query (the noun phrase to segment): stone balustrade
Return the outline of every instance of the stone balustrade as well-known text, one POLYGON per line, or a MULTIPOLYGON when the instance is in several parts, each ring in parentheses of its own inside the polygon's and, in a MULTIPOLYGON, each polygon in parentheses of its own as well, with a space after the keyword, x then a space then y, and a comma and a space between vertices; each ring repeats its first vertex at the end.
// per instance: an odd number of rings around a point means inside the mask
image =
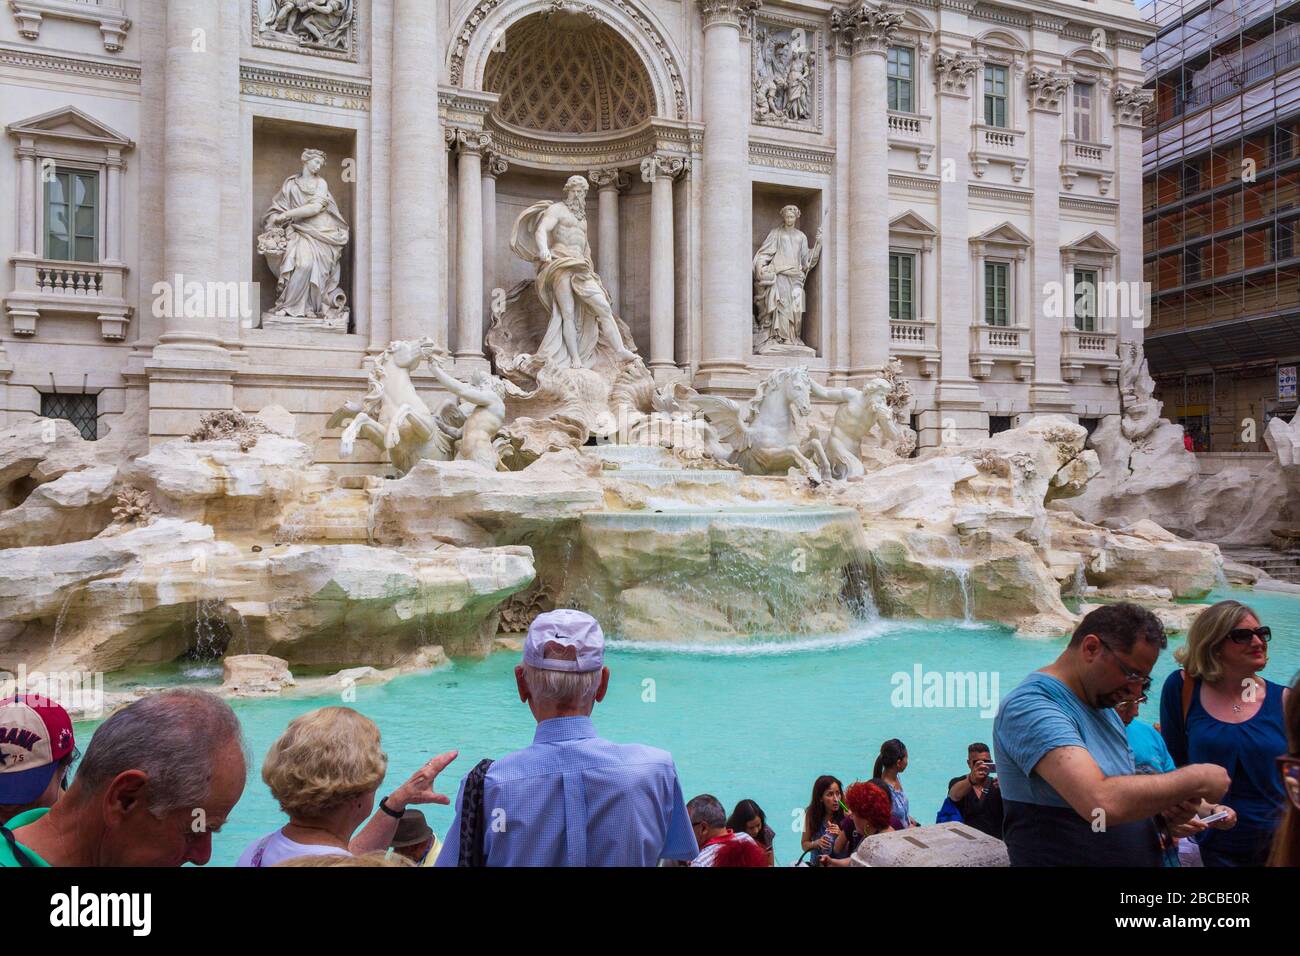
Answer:
POLYGON ((922 375, 928 377, 938 371, 940 352, 937 340, 937 322, 931 319, 901 320, 890 319, 890 347, 891 355, 915 358, 919 360, 919 370, 922 375))
POLYGON ((1021 130, 990 126, 982 123, 978 123, 971 126, 972 139, 971 162, 973 171, 977 177, 982 177, 990 163, 1003 163, 1011 166, 1013 182, 1021 182, 1029 162, 1026 132, 1021 130))
POLYGON ((1067 190, 1072 190, 1079 175, 1091 175, 1099 178, 1099 191, 1103 196, 1108 192, 1114 176, 1112 149, 1111 144, 1084 141, 1068 137, 1061 142, 1062 157, 1060 173, 1063 187, 1067 190))
POLYGON ((1016 326, 999 326, 977 323, 972 326, 972 338, 970 354, 971 373, 974 378, 986 378, 991 372, 994 362, 1009 362, 1014 364, 1017 378, 1024 379, 1032 375, 1034 362, 1031 346, 1031 331, 1028 327, 1016 326))
POLYGON ((131 310, 125 299, 127 267, 121 264, 89 263, 52 260, 36 257, 16 256, 12 258, 15 278, 13 292, 5 298, 5 305, 13 324, 14 335, 34 338, 41 313, 94 317, 100 322, 102 337, 113 341, 124 338, 131 310))
POLYGON ((1061 371, 1062 377, 1067 382, 1077 381, 1081 376, 1084 368, 1090 366, 1101 366, 1103 381, 1110 383, 1117 381, 1119 362, 1117 347, 1117 333, 1110 331, 1084 331, 1073 328, 1062 329, 1061 371))
POLYGON ((890 147, 913 150, 917 153, 917 169, 927 169, 935 151, 935 144, 932 118, 927 115, 889 111, 887 120, 890 147))

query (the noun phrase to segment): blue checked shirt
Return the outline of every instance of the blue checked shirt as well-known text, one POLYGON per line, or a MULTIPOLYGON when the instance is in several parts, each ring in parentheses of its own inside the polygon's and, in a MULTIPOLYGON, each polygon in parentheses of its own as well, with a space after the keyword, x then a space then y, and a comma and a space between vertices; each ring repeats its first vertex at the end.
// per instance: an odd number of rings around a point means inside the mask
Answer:
MULTIPOLYGON (((672 756, 664 750, 635 744, 618 744, 599 738, 589 717, 561 717, 538 723, 532 746, 505 755, 491 765, 484 782, 485 855, 488 866, 653 866, 661 859, 690 860, 698 853, 672 756)), ((463 779, 456 800, 456 814, 436 866, 456 866, 460 850, 459 835, 464 786, 463 779)))

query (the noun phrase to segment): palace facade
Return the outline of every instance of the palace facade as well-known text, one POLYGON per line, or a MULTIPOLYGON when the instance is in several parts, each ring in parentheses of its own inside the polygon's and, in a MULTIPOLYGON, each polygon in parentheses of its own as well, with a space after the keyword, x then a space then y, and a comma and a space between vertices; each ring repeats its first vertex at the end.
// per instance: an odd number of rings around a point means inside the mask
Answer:
POLYGON ((1143 338, 1142 156, 1143 48, 1154 32, 1125 0, 943 0, 853 4, 728 0, 12 0, 0 15, 0 120, 10 147, 0 152, 0 295, 0 424, 40 414, 72 418, 89 437, 125 427, 156 441, 188 432, 205 410, 283 405, 324 462, 340 462, 329 413, 366 389, 365 363, 392 340, 430 337, 458 369, 486 368, 492 316, 535 269, 510 249, 518 214, 580 173, 590 181, 588 227, 596 268, 655 378, 742 398, 773 368, 802 364, 825 385, 858 384, 898 356, 915 394, 913 421, 923 446, 987 434, 1025 413, 1060 412, 1086 421, 1118 413, 1119 345, 1143 338), (329 187, 331 227, 296 268, 313 269, 312 290, 285 291, 283 223, 267 211, 291 201, 307 163, 329 187), (786 267, 755 251, 801 245, 769 241, 789 205, 813 255, 786 267), (776 274, 785 275, 781 302, 762 304, 776 274))

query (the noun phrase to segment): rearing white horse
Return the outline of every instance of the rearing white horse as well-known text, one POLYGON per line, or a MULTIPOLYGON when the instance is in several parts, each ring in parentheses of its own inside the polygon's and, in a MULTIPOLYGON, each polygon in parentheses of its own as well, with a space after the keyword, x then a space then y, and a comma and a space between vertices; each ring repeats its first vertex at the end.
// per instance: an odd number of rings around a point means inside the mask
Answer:
POLYGON ((331 428, 346 426, 340 436, 340 455, 349 458, 358 436, 387 452, 398 473, 405 474, 421 459, 451 461, 465 419, 455 400, 450 400, 433 413, 420 397, 411 379, 411 373, 434 350, 432 339, 392 342, 370 367, 368 392, 361 401, 348 401, 334 413, 327 426, 331 428))
POLYGON ((777 369, 759 385, 752 399, 745 408, 726 398, 708 395, 696 395, 691 401, 716 429, 719 439, 733 450, 730 459, 749 474, 781 474, 796 465, 813 483, 823 481, 817 465, 800 449, 805 444, 816 455, 825 455, 816 436, 806 439, 801 435, 803 422, 811 411, 811 380, 805 367, 777 369))

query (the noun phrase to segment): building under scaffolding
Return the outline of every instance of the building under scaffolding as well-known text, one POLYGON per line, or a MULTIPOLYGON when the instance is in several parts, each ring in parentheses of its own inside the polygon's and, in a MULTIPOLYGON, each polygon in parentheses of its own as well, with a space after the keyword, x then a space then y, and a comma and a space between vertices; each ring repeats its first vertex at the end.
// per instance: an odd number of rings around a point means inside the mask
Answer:
POLYGON ((1148 85, 1157 94, 1144 137, 1144 265, 1152 296, 1151 322, 1146 334, 1146 351, 1166 416, 1185 424, 1199 451, 1263 451, 1263 427, 1274 414, 1289 417, 1296 412, 1296 367, 1300 365, 1300 131, 1300 0, 1139 0, 1140 11, 1159 31, 1143 55, 1148 85))

